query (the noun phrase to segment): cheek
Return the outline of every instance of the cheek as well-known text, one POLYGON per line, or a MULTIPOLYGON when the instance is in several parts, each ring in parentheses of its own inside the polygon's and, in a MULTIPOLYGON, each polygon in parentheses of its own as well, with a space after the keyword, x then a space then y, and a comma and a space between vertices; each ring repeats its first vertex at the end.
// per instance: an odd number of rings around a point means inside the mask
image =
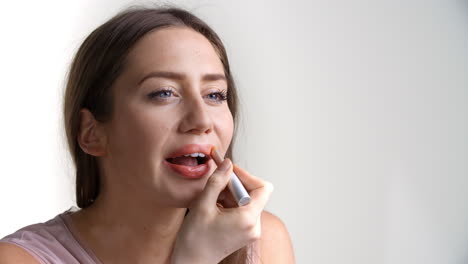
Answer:
POLYGON ((139 139, 138 145, 142 148, 147 148, 154 149, 165 142, 167 138, 171 135, 171 132, 174 127, 174 122, 175 118, 164 114, 158 113, 151 113, 151 111, 135 113, 132 118, 134 127, 130 127, 127 129, 133 130, 139 139))
POLYGON ((232 140, 234 127, 233 118, 229 110, 227 111, 223 115, 223 116, 218 118, 217 120, 219 120, 217 125, 219 128, 219 134, 221 138, 220 138, 226 150, 229 146, 232 140))
POLYGON ((124 109, 120 109, 118 117, 115 121, 115 128, 111 134, 114 137, 111 143, 116 148, 115 151, 124 150, 132 155, 137 155, 140 153, 151 154, 151 152, 156 151, 166 140, 171 133, 171 129, 173 128, 173 123, 175 119, 160 113, 156 114, 140 108, 132 108, 129 104, 129 107, 124 109))

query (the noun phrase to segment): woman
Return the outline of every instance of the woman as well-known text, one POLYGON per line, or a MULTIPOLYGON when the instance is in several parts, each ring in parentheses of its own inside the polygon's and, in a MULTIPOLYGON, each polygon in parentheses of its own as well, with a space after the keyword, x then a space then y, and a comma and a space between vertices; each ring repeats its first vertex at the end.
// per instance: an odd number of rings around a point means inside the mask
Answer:
POLYGON ((76 193, 78 208, 73 208, 44 223, 28 226, 4 238, 0 244, 0 263, 260 263, 293 263, 294 259, 289 235, 282 221, 263 209, 273 189, 271 184, 255 177, 231 162, 237 107, 236 90, 225 49, 217 34, 201 20, 185 10, 167 7, 154 9, 148 8, 129 9, 119 14, 92 32, 79 49, 71 66, 64 101, 64 118, 69 147, 76 167, 76 193), (226 186, 233 171, 238 175, 252 198, 251 204, 237 208, 226 186), (227 158, 218 168, 210 156, 212 146, 227 158), (184 155, 200 153, 198 158, 184 155))

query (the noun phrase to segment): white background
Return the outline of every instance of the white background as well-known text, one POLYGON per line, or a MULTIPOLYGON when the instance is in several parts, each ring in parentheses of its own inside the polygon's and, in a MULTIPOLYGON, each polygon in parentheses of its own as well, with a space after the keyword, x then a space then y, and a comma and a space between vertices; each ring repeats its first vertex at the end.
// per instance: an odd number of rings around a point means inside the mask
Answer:
MULTIPOLYGON (((189 8, 215 29, 224 41, 241 95, 243 119, 236 151, 237 161, 251 172, 274 183, 275 191, 267 208, 285 222, 293 239, 297 263, 413 264, 418 263, 431 264, 468 263, 468 15, 468 2, 459 0, 431 1, 329 1, 216 1, 176 1, 180 6, 189 8)), ((12 1, 1 4, 0 13, 0 214, 0 238, 26 225, 47 220, 74 205, 73 170, 66 150, 61 121, 61 101, 66 71, 72 56, 88 33, 131 2, 114 0, 88 1, 12 1)))

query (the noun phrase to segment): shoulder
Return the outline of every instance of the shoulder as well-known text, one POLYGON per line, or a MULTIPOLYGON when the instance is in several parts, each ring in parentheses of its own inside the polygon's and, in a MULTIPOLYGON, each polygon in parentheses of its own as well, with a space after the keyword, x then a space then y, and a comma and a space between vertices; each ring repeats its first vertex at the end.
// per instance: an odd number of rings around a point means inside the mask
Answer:
POLYGON ((265 263, 295 263, 294 257, 293 248, 290 236, 285 225, 281 219, 273 214, 267 211, 263 211, 261 217, 261 236, 259 241, 259 252, 261 260, 265 263))
POLYGON ((59 239, 65 236, 64 233, 64 229, 57 217, 44 222, 37 223, 26 226, 8 235, 0 240, 0 264, 13 263, 42 263, 46 259, 50 260, 54 258, 53 252, 60 251, 61 254, 63 250, 59 247, 60 243, 59 239))
POLYGON ((16 245, 10 243, 0 242, 0 264, 20 263, 31 264, 38 264, 39 262, 30 254, 24 249, 16 245))

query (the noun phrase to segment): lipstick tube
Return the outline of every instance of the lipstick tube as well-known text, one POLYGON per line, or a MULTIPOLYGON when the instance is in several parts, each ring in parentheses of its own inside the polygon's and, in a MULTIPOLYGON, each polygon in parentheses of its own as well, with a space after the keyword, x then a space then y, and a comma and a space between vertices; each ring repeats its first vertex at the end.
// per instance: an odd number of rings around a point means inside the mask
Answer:
MULTIPOLYGON (((251 198, 243 185, 237 176, 234 172, 232 172, 230 181, 228 184, 228 188, 231 192, 239 207, 242 206, 246 205, 251 202, 251 198)), ((217 165, 218 167, 224 160, 224 159, 215 148, 216 147, 213 147, 211 152, 211 156, 217 165)))

